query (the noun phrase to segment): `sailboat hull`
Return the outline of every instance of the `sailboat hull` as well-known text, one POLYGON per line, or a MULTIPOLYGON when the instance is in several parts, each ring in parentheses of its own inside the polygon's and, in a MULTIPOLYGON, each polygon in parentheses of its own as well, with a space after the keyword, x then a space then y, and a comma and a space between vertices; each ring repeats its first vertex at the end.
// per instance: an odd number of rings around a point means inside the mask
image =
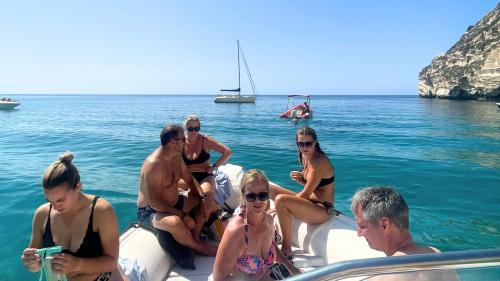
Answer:
POLYGON ((234 95, 218 95, 217 97, 216 95, 214 102, 217 103, 255 103, 256 97, 256 96, 235 95, 234 95))

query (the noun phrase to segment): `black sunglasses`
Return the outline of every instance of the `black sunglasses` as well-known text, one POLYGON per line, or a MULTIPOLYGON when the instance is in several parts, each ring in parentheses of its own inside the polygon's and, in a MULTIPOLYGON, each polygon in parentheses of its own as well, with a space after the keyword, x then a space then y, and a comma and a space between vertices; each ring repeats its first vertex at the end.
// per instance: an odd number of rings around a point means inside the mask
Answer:
POLYGON ((246 201, 251 202, 253 202, 257 200, 257 197, 259 201, 265 201, 269 199, 269 193, 267 192, 252 193, 254 192, 245 194, 246 201))
POLYGON ((314 141, 308 141, 306 142, 297 142, 297 146, 300 147, 311 147, 314 143, 314 141))
POLYGON ((189 127, 186 129, 190 132, 196 131, 196 132, 200 131, 200 127, 189 127))

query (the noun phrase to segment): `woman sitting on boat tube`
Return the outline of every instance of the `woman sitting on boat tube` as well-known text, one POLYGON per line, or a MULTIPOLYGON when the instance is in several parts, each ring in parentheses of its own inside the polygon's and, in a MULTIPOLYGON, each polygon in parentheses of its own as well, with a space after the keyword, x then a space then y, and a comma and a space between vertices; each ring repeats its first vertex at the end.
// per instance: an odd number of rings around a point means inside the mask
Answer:
POLYGON ((67 275, 68 280, 86 280, 90 281, 121 280, 121 276, 117 269, 117 262, 119 254, 119 235, 117 218, 111 204, 98 196, 82 193, 82 186, 78 169, 71 163, 73 156, 70 152, 66 152, 48 167, 44 173, 42 183, 44 195, 48 202, 40 206, 34 214, 31 239, 28 247, 23 252, 21 259, 27 269, 33 272, 41 270, 41 257, 36 253, 37 249, 60 245, 63 249, 62 253, 52 254, 51 267, 53 272, 67 275))
POLYGON ((218 249, 213 270, 213 280, 217 281, 230 279, 239 280, 245 279, 258 280, 270 280, 268 267, 274 264, 276 259, 286 264, 289 270, 297 274, 297 270, 291 264, 286 261, 285 257, 281 254, 274 241, 275 233, 273 218, 266 211, 269 204, 269 182, 265 175, 259 170, 249 170, 243 176, 240 184, 241 204, 241 212, 236 216, 232 218, 226 228, 218 249))
POLYGON ((293 259, 291 248, 291 229, 293 217, 308 224, 320 224, 325 222, 331 218, 333 213, 334 191, 334 169, 329 159, 320 147, 316 132, 311 127, 301 127, 296 134, 296 142, 298 149, 298 157, 303 171, 291 171, 290 174, 291 179, 304 186, 300 192, 296 193, 271 183, 271 196, 275 201, 275 206, 281 228, 283 241, 281 250, 289 260, 293 259))
POLYGON ((208 203, 204 212, 207 215, 218 209, 214 200, 215 188, 215 179, 213 172, 227 161, 232 156, 232 151, 225 145, 206 135, 200 134, 201 124, 198 115, 187 115, 184 121, 184 127, 186 135, 186 142, 183 149, 183 159, 189 170, 197 181, 199 182, 203 191, 208 197, 208 203), (210 164, 210 153, 212 149, 221 154, 220 158, 212 164, 210 164))

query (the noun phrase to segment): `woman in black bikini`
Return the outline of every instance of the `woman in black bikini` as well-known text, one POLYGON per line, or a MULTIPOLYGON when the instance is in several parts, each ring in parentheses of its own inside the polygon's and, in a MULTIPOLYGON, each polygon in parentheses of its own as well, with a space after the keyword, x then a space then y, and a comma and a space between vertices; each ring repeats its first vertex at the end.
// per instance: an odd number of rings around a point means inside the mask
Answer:
POLYGON ((21 259, 28 270, 33 272, 41 269, 41 257, 36 253, 36 249, 60 245, 63 249, 62 253, 54 254, 51 262, 52 270, 57 273, 66 274, 69 281, 74 280, 102 281, 109 280, 122 280, 117 268, 117 263, 119 251, 119 238, 117 217, 110 203, 97 196, 82 193, 79 173, 76 167, 71 163, 73 156, 70 152, 66 152, 48 167, 44 174, 42 184, 45 197, 49 201, 37 209, 34 216, 31 240, 28 247, 23 252, 21 259))
POLYGON ((224 164, 231 156, 232 152, 228 147, 208 136, 200 134, 201 124, 198 116, 194 115, 187 115, 184 121, 184 127, 186 135, 186 141, 183 152, 183 158, 189 170, 197 181, 199 182, 203 191, 208 197, 208 203, 204 212, 207 216, 218 208, 214 200, 215 184, 215 178, 212 173, 220 166, 224 164), (221 154, 220 158, 212 164, 210 164, 210 152, 212 149, 221 154))
POLYGON ((311 127, 301 127, 296 134, 296 141, 298 149, 298 155, 299 161, 302 167, 302 172, 298 171, 291 171, 290 174, 291 179, 304 186, 301 192, 295 193, 289 190, 271 183, 271 196, 275 201, 275 205, 283 237, 282 252, 290 259, 292 259, 291 250, 291 233, 292 217, 309 224, 320 224, 325 222, 331 218, 333 213, 334 191, 334 169, 326 154, 321 150, 316 133, 311 127))

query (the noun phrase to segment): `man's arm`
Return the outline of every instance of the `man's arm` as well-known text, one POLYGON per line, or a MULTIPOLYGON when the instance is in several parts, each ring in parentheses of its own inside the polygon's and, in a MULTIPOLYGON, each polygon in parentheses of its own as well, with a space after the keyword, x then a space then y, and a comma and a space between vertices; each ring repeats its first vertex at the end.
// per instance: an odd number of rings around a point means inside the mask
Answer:
POLYGON ((173 182, 170 187, 163 187, 162 184, 163 184, 161 176, 165 172, 164 169, 161 169, 162 167, 158 165, 153 165, 149 171, 145 171, 145 176, 146 184, 148 192, 150 205, 153 209, 159 212, 163 212, 176 215, 182 217, 185 215, 182 211, 175 208, 171 205, 165 196, 162 190, 169 188, 175 188, 177 195, 177 183, 173 182))

